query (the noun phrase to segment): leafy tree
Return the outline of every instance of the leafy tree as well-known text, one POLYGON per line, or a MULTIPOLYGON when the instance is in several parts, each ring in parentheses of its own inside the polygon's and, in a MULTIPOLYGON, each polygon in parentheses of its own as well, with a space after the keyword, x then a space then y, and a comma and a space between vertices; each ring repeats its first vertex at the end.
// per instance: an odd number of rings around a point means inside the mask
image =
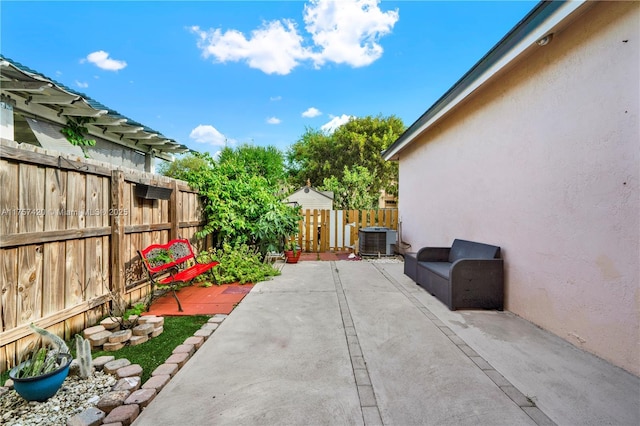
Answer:
POLYGON ((210 168, 211 157, 207 154, 202 154, 195 152, 191 152, 178 158, 174 161, 170 163, 168 162, 161 163, 158 168, 159 173, 172 178, 187 181, 189 181, 190 177, 206 171, 210 168))
POLYGON ((229 161, 236 161, 243 165, 248 173, 251 174, 264 177, 270 185, 279 185, 285 180, 285 162, 284 155, 276 148, 272 146, 264 147, 256 146, 248 144, 243 144, 234 149, 226 146, 220 153, 218 162, 223 163, 229 161))
POLYGON ((381 188, 392 194, 397 194, 398 167, 396 162, 385 162, 380 153, 388 147, 401 135, 405 128, 402 120, 395 116, 383 117, 368 116, 363 118, 355 118, 342 125, 331 134, 308 128, 298 141, 293 144, 287 152, 288 170, 291 183, 296 186, 302 186, 309 180, 315 185, 324 184, 324 179, 334 177, 344 185, 345 169, 354 174, 355 166, 365 167, 374 179, 368 189, 369 195, 377 198, 381 188))
MULTIPOLYGON (((256 247, 262 252, 281 249, 286 237, 296 232, 300 217, 299 210, 281 202, 278 183, 272 183, 269 179, 275 180, 285 172, 277 170, 277 150, 245 146, 235 149, 225 148, 217 161, 208 154, 194 154, 183 161, 181 165, 165 172, 168 176, 185 180, 203 196, 203 208, 207 223, 197 235, 202 236, 213 234, 220 248, 225 242, 231 245, 246 244, 256 247), (263 157, 269 159, 268 163, 261 169, 260 162, 263 157), (269 177, 260 174, 260 169, 269 177)), ((280 164, 284 164, 281 153, 280 164)))
POLYGON ((329 178, 325 178, 323 184, 319 189, 333 191, 334 195, 334 207, 338 209, 370 209, 376 207, 378 200, 378 194, 371 191, 371 187, 374 181, 374 177, 365 167, 356 165, 349 169, 345 166, 342 180, 338 180, 335 176, 329 178))
POLYGON ((308 180, 316 185, 323 181, 324 178, 334 176, 332 164, 336 159, 334 157, 337 153, 332 145, 333 143, 331 136, 323 131, 307 128, 301 138, 288 149, 287 154, 288 171, 290 183, 297 187, 304 186, 308 180))

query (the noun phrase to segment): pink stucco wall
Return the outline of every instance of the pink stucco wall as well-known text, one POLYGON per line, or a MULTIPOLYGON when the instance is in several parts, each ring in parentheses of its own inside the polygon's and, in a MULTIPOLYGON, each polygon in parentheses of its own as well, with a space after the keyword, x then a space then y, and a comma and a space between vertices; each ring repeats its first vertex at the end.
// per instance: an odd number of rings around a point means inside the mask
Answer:
POLYGON ((511 67, 489 83, 400 153, 400 212, 404 238, 415 250, 423 246, 448 246, 457 237, 501 246, 506 263, 506 309, 633 373, 640 376, 640 133, 639 129, 640 83, 640 2, 603 2, 590 8, 565 29, 556 33, 550 45, 533 47, 511 67))

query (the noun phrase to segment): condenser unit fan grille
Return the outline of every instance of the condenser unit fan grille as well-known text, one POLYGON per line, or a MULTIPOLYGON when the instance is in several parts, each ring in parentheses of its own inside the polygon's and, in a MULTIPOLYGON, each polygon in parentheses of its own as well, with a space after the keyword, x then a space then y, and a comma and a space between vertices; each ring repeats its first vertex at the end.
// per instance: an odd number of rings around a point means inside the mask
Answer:
POLYGON ((390 244, 395 242, 395 231, 392 231, 386 228, 376 227, 370 227, 366 228, 359 229, 359 253, 362 255, 369 256, 388 255, 392 254, 390 244))

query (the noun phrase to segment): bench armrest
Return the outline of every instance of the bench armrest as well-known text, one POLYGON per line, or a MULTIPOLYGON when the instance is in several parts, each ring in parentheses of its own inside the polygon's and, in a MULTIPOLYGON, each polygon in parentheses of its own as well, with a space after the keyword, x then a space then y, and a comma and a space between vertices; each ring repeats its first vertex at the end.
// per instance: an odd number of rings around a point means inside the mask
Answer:
POLYGON ((451 310, 470 308, 495 309, 502 310, 504 306, 504 282, 503 259, 460 259, 452 264, 450 276, 451 294, 450 306, 451 310))
POLYGON ((448 247, 423 247, 417 252, 416 257, 417 261, 438 262, 448 262, 450 250, 452 250, 448 247))
POLYGON ((503 275, 503 259, 461 259, 454 262, 451 267, 450 279, 453 280, 460 279, 471 280, 480 282, 488 280, 502 279, 503 275))

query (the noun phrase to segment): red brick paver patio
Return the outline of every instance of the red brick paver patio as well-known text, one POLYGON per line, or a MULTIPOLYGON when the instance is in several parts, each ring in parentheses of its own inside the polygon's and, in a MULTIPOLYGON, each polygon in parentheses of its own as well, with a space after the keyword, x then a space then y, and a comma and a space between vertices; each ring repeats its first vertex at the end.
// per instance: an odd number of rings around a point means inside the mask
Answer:
POLYGON ((199 315, 229 314, 234 308, 251 290, 254 284, 232 284, 214 285, 210 287, 204 287, 199 284, 194 284, 177 290, 178 297, 180 300, 183 308, 183 312, 179 312, 176 300, 170 291, 153 302, 149 311, 144 314, 162 316, 199 315))

